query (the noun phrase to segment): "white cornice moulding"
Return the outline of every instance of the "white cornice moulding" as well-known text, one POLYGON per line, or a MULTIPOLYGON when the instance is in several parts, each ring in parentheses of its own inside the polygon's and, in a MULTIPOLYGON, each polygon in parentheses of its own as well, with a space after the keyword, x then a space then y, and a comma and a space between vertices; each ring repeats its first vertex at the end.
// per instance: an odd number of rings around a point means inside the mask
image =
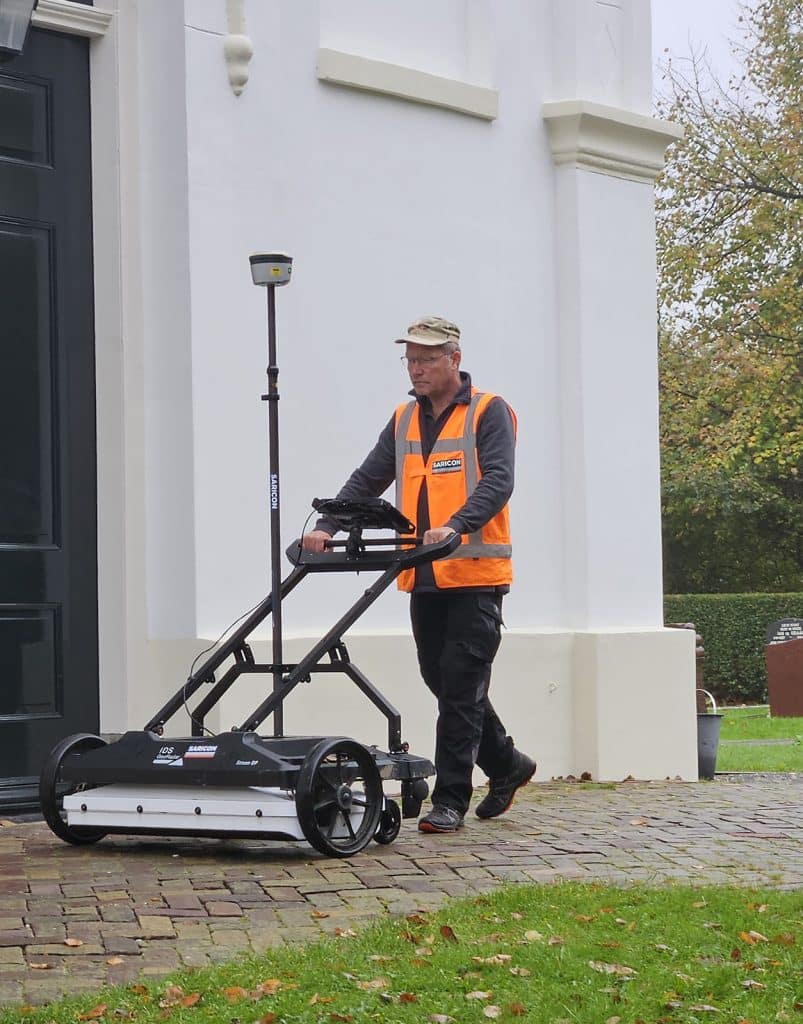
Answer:
POLYGON ((683 128, 675 123, 588 101, 574 99, 544 103, 541 114, 547 125, 553 159, 556 165, 570 165, 595 172, 641 182, 653 183, 663 168, 665 148, 683 137, 683 128))
POLYGON ((74 3, 69 0, 40 0, 33 14, 31 24, 36 28, 53 30, 75 35, 92 38, 100 38, 106 34, 113 16, 110 12, 100 10, 85 4, 74 3))
POLYGON ((464 81, 439 76, 411 68, 325 48, 320 48, 317 55, 317 78, 324 82, 382 94, 456 111, 490 121, 498 117, 498 91, 464 81))

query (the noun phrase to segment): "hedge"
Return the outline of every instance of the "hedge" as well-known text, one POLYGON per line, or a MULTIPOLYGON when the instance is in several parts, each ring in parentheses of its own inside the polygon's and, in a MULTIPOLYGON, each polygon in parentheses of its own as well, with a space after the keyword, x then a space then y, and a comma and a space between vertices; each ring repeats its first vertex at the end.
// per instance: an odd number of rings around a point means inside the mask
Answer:
POLYGON ((767 681, 764 654, 766 631, 770 624, 783 618, 803 618, 803 593, 756 594, 719 594, 667 595, 664 599, 664 622, 669 623, 692 622, 701 636, 704 649, 703 686, 713 694, 719 703, 767 703, 767 681))

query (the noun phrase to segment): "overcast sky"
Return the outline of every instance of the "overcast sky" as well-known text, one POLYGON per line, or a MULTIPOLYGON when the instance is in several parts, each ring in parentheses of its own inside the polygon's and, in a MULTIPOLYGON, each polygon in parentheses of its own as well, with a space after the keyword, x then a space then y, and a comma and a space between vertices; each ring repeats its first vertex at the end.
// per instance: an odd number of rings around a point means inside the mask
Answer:
POLYGON ((725 80, 734 67, 727 40, 739 39, 738 18, 742 4, 739 0, 652 0, 653 62, 661 61, 671 54, 674 60, 689 56, 693 46, 695 52, 705 47, 712 65, 717 72, 717 76, 725 80), (670 54, 663 52, 668 47, 670 54))

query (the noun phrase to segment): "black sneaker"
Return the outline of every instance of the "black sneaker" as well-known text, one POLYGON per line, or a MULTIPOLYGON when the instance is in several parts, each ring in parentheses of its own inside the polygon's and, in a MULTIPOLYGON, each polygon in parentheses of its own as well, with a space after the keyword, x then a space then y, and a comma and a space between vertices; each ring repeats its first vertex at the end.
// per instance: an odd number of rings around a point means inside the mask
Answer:
POLYGON ((510 808, 517 790, 522 786, 529 782, 536 770, 536 763, 524 754, 517 752, 517 766, 509 775, 489 780, 489 793, 480 801, 475 810, 475 814, 482 819, 489 819, 503 814, 510 808))
POLYGON ((444 833, 455 832, 464 825, 464 816, 453 808, 443 805, 434 805, 429 813, 420 819, 418 823, 419 831, 427 833, 444 833))

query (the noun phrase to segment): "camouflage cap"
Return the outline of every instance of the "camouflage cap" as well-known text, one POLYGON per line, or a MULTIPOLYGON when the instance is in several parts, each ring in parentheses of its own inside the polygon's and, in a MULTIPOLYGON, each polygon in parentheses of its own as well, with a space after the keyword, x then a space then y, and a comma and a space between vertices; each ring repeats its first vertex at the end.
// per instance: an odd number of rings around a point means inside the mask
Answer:
POLYGON ((451 342, 460 347, 460 330, 455 324, 441 317, 433 316, 426 316, 420 318, 408 327, 406 336, 395 339, 397 344, 405 344, 410 343, 428 346, 439 346, 451 342))

